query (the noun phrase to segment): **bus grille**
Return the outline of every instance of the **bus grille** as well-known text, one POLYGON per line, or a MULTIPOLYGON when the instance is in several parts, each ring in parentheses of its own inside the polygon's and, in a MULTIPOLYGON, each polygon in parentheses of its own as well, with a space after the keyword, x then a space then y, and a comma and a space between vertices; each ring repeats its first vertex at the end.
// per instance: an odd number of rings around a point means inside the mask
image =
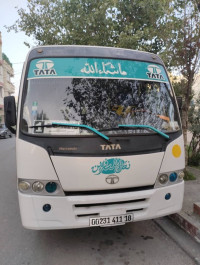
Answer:
POLYGON ((100 216, 101 211, 106 210, 111 210, 109 211, 116 210, 122 208, 128 213, 132 212, 136 212, 143 211, 148 207, 148 200, 147 198, 143 198, 143 199, 132 200, 108 202, 99 203, 85 204, 75 204, 74 207, 74 211, 77 218, 91 217, 96 216, 100 216))
POLYGON ((111 194, 124 193, 128 192, 143 191, 147 190, 154 189, 154 185, 150 185, 148 186, 144 186, 129 188, 114 189, 106 190, 100 190, 82 191, 64 191, 66 197, 67 196, 77 196, 94 195, 100 195, 111 194))

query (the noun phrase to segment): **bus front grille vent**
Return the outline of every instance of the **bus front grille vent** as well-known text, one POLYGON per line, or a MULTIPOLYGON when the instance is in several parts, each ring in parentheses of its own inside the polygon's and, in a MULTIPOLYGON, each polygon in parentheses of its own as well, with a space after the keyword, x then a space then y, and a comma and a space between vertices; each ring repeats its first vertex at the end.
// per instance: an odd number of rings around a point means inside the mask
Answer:
POLYGON ((132 200, 123 201, 105 202, 101 203, 81 204, 75 204, 74 207, 74 211, 76 218, 88 218, 100 216, 101 211, 108 210, 114 210, 121 209, 121 208, 125 209, 126 213, 131 213, 129 212, 137 213, 145 211, 148 207, 149 205, 147 197, 142 199, 132 200))

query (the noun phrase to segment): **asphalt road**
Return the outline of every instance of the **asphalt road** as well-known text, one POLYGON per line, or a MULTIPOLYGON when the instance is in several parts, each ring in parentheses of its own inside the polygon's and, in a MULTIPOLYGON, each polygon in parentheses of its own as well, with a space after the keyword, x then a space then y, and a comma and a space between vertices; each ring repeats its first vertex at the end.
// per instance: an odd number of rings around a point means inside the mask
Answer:
POLYGON ((99 228, 68 230, 44 231, 37 231, 27 230, 22 227, 19 212, 17 195, 16 180, 15 145, 15 138, 10 139, 0 139, 0 265, 102 265, 122 265, 141 265, 145 264, 154 265, 170 265, 185 265, 196 264, 174 240, 170 237, 152 220, 128 224, 124 226, 113 227, 109 228, 99 228))

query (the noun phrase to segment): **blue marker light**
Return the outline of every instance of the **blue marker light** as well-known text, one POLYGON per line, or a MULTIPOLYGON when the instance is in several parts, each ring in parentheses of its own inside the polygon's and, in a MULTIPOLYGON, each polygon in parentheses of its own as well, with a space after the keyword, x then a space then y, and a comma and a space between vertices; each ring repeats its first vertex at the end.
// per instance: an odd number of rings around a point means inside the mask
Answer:
POLYGON ((45 204, 43 207, 43 211, 48 212, 51 210, 51 205, 49 204, 45 204))
POLYGON ((178 173, 174 172, 170 174, 169 178, 170 182, 175 182, 177 179, 177 174, 178 173))
POLYGON ((171 194, 169 193, 168 193, 165 195, 165 199, 168 200, 171 198, 171 194))
POLYGON ((52 193, 56 191, 57 187, 57 184, 54 182, 48 182, 45 187, 45 188, 48 193, 52 193))

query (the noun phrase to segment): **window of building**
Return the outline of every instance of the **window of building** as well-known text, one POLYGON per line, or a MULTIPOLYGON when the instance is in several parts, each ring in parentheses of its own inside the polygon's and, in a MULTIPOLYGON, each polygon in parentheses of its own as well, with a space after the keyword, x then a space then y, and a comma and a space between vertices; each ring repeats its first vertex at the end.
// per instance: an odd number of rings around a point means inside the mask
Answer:
POLYGON ((10 81, 10 74, 7 72, 6 78, 9 83, 10 81))

